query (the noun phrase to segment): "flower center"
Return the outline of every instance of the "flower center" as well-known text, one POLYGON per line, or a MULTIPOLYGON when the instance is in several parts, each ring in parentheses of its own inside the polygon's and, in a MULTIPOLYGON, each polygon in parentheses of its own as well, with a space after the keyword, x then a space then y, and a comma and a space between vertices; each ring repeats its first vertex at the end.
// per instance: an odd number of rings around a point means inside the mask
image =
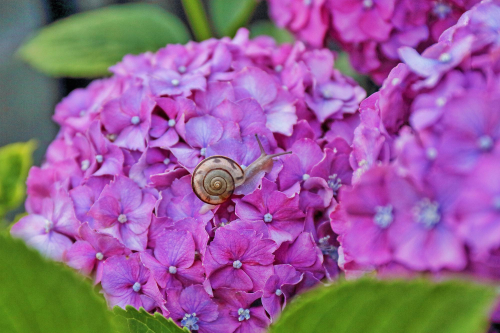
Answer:
POLYGON ((417 223, 421 223, 428 229, 433 227, 440 222, 441 216, 439 212, 439 203, 432 201, 427 198, 423 198, 425 199, 420 200, 413 209, 414 218, 417 223))
POLYGON ((279 73, 280 72, 283 70, 283 66, 279 64, 275 66, 274 69, 275 71, 279 73))
POLYGON ((97 252, 95 256, 97 260, 103 260, 104 257, 102 253, 101 252, 97 252))
POLYGON ((312 4, 312 0, 303 0, 304 5, 306 6, 310 6, 312 4))
POLYGON ((201 156, 205 156, 206 154, 206 148, 201 148, 200 150, 200 154, 201 156))
POLYGON ((187 328, 192 331, 195 330, 199 330, 199 325, 197 324, 199 320, 200 319, 196 317, 196 313, 188 314, 186 313, 181 322, 181 324, 182 326, 187 328))
POLYGON ((337 174, 334 174, 330 175, 328 180, 327 183, 330 188, 334 191, 334 195, 335 195, 342 185, 341 180, 338 176, 337 174))
POLYGON ((170 159, 169 158, 165 158, 163 162, 166 166, 167 165, 170 163, 170 159))
POLYGON ((266 213, 264 216, 264 221, 268 223, 272 222, 273 218, 273 217, 270 213, 266 213))
POLYGON ((45 228, 45 233, 49 233, 52 229, 53 228, 53 224, 52 221, 46 220, 45 219, 45 223, 44 230, 45 228))
POLYGON ((433 14, 439 18, 439 19, 443 19, 447 17, 451 12, 451 7, 447 4, 440 2, 439 2, 435 4, 433 10, 432 9, 433 14))
POLYGON ((373 7, 374 3, 373 4, 373 0, 363 0, 363 6, 365 9, 369 9, 373 7))
POLYGON ((283 293, 281 289, 276 289, 275 293, 277 297, 278 296, 281 296, 283 293))
POLYGON ((231 205, 227 207, 227 211, 231 213, 232 212, 234 212, 235 208, 235 207, 231 205))
POLYGON ((116 140, 117 136, 116 134, 107 134, 107 138, 112 142, 116 140))
POLYGON ((310 177, 310 175, 308 174, 303 174, 302 179, 305 181, 309 179, 310 177))
POLYGON ((180 83, 181 82, 177 79, 173 79, 172 78, 171 83, 173 86, 178 86, 180 83))
POLYGON ((387 228, 393 222, 392 205, 388 205, 386 206, 376 206, 375 208, 376 214, 375 214, 373 219, 375 224, 383 229, 387 228))
POLYGON ((493 198, 493 207, 498 211, 500 211, 500 196, 497 196, 493 198))
POLYGON ((450 54, 445 52, 446 53, 442 53, 439 57, 438 60, 443 63, 446 63, 450 61, 451 60, 451 56, 450 54))
POLYGON ((82 171, 86 171, 90 166, 90 161, 86 159, 87 160, 83 160, 81 163, 81 169, 82 171))
POLYGON ((131 119, 131 123, 134 125, 136 125, 140 123, 140 119, 139 116, 133 116, 131 119))
POLYGON ((325 88, 321 90, 321 93, 324 99, 331 99, 333 96, 333 91, 332 93, 331 89, 330 89, 325 88))
POLYGON ((334 260, 336 261, 338 258, 338 248, 333 245, 329 243, 330 235, 326 235, 328 236, 323 237, 318 240, 318 246, 324 255, 328 256, 334 260))
POLYGON ((124 223, 128 221, 127 218, 128 217, 124 214, 120 214, 118 217, 118 220, 120 223, 124 223))
POLYGON ((237 269, 239 269, 243 266, 242 265, 241 261, 237 260, 236 259, 233 263, 233 267, 237 269))
POLYGON ((81 110, 79 113, 80 118, 81 117, 84 117, 86 113, 86 111, 85 110, 81 110))
POLYGON ((169 270, 168 268, 170 274, 176 274, 177 272, 177 268, 174 266, 169 266, 169 270))
POLYGON ((136 292, 139 292, 141 289, 141 284, 139 282, 135 282, 133 286, 132 285, 132 289, 136 292))
POLYGON ((171 127, 173 127, 177 124, 176 123, 175 119, 171 119, 168 121, 168 125, 171 127))
POLYGON ((477 144, 480 149, 484 151, 488 151, 492 148, 494 143, 492 138, 491 137, 487 135, 483 135, 477 140, 477 144))
POLYGON ((244 320, 249 320, 250 318, 250 310, 248 309, 239 308, 238 313, 239 316, 238 319, 240 322, 244 320))
POLYGON ((186 67, 181 65, 181 66, 178 67, 178 72, 182 74, 186 72, 187 70, 187 68, 186 67))
POLYGON ((448 100, 444 97, 439 97, 438 99, 437 97, 436 104, 437 106, 441 107, 445 105, 447 101, 448 100))
POLYGON ((431 160, 435 160, 437 156, 438 152, 437 152, 436 148, 432 147, 430 147, 426 149, 426 155, 427 159, 431 160))
POLYGON ((100 163, 104 162, 103 161, 103 156, 101 155, 96 155, 96 157, 95 157, 97 162, 100 163))

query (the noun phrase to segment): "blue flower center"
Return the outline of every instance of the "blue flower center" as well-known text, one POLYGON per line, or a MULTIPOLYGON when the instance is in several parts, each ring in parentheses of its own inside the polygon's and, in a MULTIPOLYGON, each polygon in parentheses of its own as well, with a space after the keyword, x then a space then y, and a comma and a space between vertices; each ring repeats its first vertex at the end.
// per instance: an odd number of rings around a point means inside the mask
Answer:
POLYGON ((239 269, 243 266, 242 265, 241 261, 237 260, 236 259, 233 263, 233 267, 237 269, 239 269))
POLYGON ((329 257, 336 261, 338 260, 338 248, 333 245, 329 243, 330 235, 326 235, 328 236, 323 237, 318 240, 318 246, 324 255, 329 257))
POLYGON ((176 274, 177 272, 177 268, 174 266, 169 266, 168 270, 170 274, 176 274))
POLYGON ((170 159, 169 158, 165 158, 163 161, 164 164, 167 165, 170 163, 170 159))
POLYGON ((96 155, 96 157, 95 157, 97 162, 100 163, 104 162, 103 161, 103 156, 101 155, 96 155))
POLYGON ((168 125, 171 127, 173 127, 177 124, 176 123, 175 119, 171 119, 168 121, 168 125))
POLYGON ((500 211, 500 196, 497 196, 493 198, 493 206, 495 210, 500 211))
POLYGON ((132 287, 133 291, 138 292, 141 290, 141 284, 139 282, 135 282, 133 286, 132 287))
POLYGON ((86 159, 87 160, 83 160, 81 163, 81 169, 82 171, 86 171, 90 166, 90 161, 86 159))
POLYGON ((273 218, 273 217, 270 213, 266 213, 264 216, 264 222, 268 223, 272 222, 273 218))
POLYGON ((239 316, 238 319, 240 322, 244 320, 249 320, 251 318, 250 314, 250 310, 248 309, 239 308, 238 313, 239 316))
POLYGON ((437 2, 434 6, 433 11, 432 9, 433 14, 439 18, 439 19, 443 19, 447 17, 451 12, 451 8, 448 4, 440 2, 437 2))
POLYGON ((337 174, 333 174, 329 176, 327 183, 330 188, 334 191, 334 195, 336 195, 338 190, 339 190, 342 185, 341 180, 338 176, 337 174))
POLYGON ((386 206, 376 206, 375 209, 376 212, 373 219, 375 224, 383 229, 384 229, 390 226, 394 219, 392 211, 393 208, 391 204, 386 206))
POLYGON ((373 4, 373 0, 363 0, 363 6, 365 9, 369 9, 373 7, 374 3, 373 4))
POLYGON ((181 324, 182 326, 187 328, 192 331, 195 330, 199 330, 199 325, 197 324, 199 320, 200 319, 196 317, 196 313, 188 314, 186 313, 181 322, 181 324))
POLYGON ((477 141, 477 144, 479 148, 483 151, 489 151, 493 147, 494 143, 493 139, 488 135, 484 135, 480 137, 479 137, 477 141))
POLYGON ((99 252, 95 254, 95 256, 97 260, 103 260, 104 256, 103 253, 99 252))
POLYGON ((421 223, 428 229, 433 227, 440 222, 441 218, 439 211, 439 203, 432 201, 427 198, 423 198, 425 199, 420 200, 413 209, 414 218, 417 223, 421 223))
POLYGON ((131 123, 134 125, 136 125, 140 123, 140 119, 139 116, 133 116, 131 119, 131 123))
POLYGON ((126 215, 124 214, 120 214, 118 217, 118 222, 122 223, 126 223, 128 220, 126 215))
POLYGON ((281 289, 276 289, 275 293, 278 297, 282 295, 283 293, 281 289))
POLYGON ((172 78, 171 83, 173 86, 178 86, 180 83, 181 82, 177 79, 173 79, 172 78))

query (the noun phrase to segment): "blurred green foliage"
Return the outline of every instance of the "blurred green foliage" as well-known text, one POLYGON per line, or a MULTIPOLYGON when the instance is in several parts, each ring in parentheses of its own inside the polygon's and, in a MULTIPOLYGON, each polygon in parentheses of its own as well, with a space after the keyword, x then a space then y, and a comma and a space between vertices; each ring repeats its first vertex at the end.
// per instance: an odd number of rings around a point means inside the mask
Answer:
POLYGON ((294 41, 294 37, 285 29, 281 29, 274 25, 272 22, 268 21, 261 20, 254 23, 250 26, 251 38, 263 35, 271 36, 275 39, 277 43, 281 44, 282 43, 291 43, 294 41))
POLYGON ((189 32, 180 19, 156 6, 147 4, 128 4, 118 5, 74 15, 68 18, 56 22, 44 28, 35 36, 19 49, 18 53, 21 58, 37 69, 49 75, 59 77, 63 76, 72 77, 99 77, 109 75, 108 68, 121 60, 125 54, 137 54, 149 51, 155 51, 169 43, 186 43, 190 38, 189 32))
POLYGON ((258 3, 257 0, 210 0, 209 3, 210 12, 213 25, 218 37, 228 36, 233 37, 238 29, 246 25, 250 19, 258 3))
POLYGON ((310 292, 297 297, 287 306, 279 319, 270 329, 270 333, 308 332, 321 333, 431 333, 478 333, 487 331, 490 310, 496 297, 496 291, 491 287, 483 286, 463 281, 450 281, 438 283, 427 280, 406 281, 402 280, 384 281, 372 279, 362 279, 354 281, 344 282, 326 287, 319 287, 310 292))
POLYGON ((36 147, 35 141, 30 141, 25 143, 14 143, 0 148, 0 222, 4 219, 7 212, 16 208, 24 201, 26 190, 25 184, 29 169, 33 165, 32 154, 36 147))

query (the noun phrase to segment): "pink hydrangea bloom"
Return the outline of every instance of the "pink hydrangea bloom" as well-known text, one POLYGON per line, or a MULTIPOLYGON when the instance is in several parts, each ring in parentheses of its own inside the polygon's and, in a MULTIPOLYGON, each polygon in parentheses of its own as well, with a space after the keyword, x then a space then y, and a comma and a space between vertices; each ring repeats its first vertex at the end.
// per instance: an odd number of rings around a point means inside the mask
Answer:
MULTIPOLYGON (((353 275, 374 270, 385 276, 399 275, 409 271, 438 273, 441 277, 449 271, 467 272, 483 278, 498 280, 500 272, 497 259, 500 249, 499 218, 500 200, 498 182, 500 114, 496 107, 500 97, 500 68, 498 64, 499 45, 498 40, 500 7, 496 1, 484 1, 465 13, 456 24, 441 35, 438 42, 419 54, 417 50, 406 47, 399 50, 404 62, 393 69, 379 91, 360 104, 361 121, 354 134, 350 163, 354 169, 353 186, 341 191, 340 203, 330 214, 332 228, 339 236, 339 265, 348 273, 353 275)), ((498 311, 492 318, 497 322, 500 316, 498 311)))
POLYGON ((311 46, 316 48, 325 46, 330 38, 337 43, 349 54, 351 62, 355 69, 362 73, 369 74, 376 83, 381 84, 391 70, 399 61, 398 48, 406 46, 421 52, 430 44, 437 41, 442 32, 456 23, 462 14, 480 0, 461 1, 451 0, 425 0, 421 1, 405 0, 328 0, 324 1, 316 0, 269 0, 270 10, 270 15, 278 26, 288 29, 300 40, 311 46))
MULTIPOLYGON (((110 69, 114 75, 110 78, 95 81, 87 88, 74 91, 57 106, 54 118, 62 128, 49 148, 43 166, 32 168, 28 178, 27 216, 14 225, 11 232, 50 258, 63 261, 100 285, 109 305, 144 307, 149 312, 157 311, 172 318, 180 325, 199 332, 263 332, 291 298, 324 280, 334 280, 338 274, 338 242, 329 222, 330 211, 337 207, 340 188, 350 186, 353 171, 349 162, 354 129, 360 121, 357 110, 366 93, 355 82, 334 69, 334 55, 328 50, 308 51, 303 43, 277 45, 270 37, 248 38, 249 32, 242 28, 234 38, 212 39, 199 43, 191 42, 186 45, 169 45, 155 53, 128 56, 110 69), (238 188, 227 202, 208 209, 192 190, 192 173, 200 161, 215 155, 226 155, 245 169, 262 154, 256 135, 269 155, 290 150, 293 154, 276 159, 270 172, 260 171, 255 179, 238 188)), ((324 18, 323 1, 314 1, 315 14, 324 18)), ((313 32, 318 21, 309 21, 313 32)))

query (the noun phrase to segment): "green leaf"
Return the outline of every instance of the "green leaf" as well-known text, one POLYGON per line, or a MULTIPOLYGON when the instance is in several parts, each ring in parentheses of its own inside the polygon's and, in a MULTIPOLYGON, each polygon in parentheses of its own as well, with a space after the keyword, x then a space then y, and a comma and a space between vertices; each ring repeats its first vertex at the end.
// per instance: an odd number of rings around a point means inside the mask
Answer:
POLYGON ((97 77, 109 74, 107 68, 121 60, 125 54, 137 54, 148 51, 155 51, 169 43, 186 43, 189 39, 189 33, 184 24, 175 16, 154 5, 144 4, 128 4, 111 6, 105 8, 74 15, 68 18, 56 22, 43 29, 19 50, 19 55, 35 68, 49 75, 55 76, 84 77, 97 77))
POLYGON ((187 17, 194 35, 198 41, 202 41, 211 38, 212 34, 209 22, 204 8, 201 0, 182 0, 182 4, 184 8, 185 13, 187 17))
POLYGON ((471 333, 486 332, 489 312, 496 296, 493 288, 465 282, 451 281, 437 284, 427 280, 405 281, 382 281, 363 279, 357 281, 345 282, 327 287, 321 287, 298 297, 288 305, 277 322, 270 329, 270 333, 304 333, 308 332, 323 333, 327 332, 338 333, 425 333, 429 332, 450 333, 471 333))
POLYGON ((254 23, 250 26, 251 37, 254 37, 262 35, 267 35, 273 37, 279 44, 284 43, 292 43, 294 40, 293 36, 285 29, 281 29, 274 25, 272 22, 268 21, 261 20, 254 23))
POLYGON ((65 266, 42 258, 38 252, 27 248, 23 242, 0 233, 0 332, 19 333, 64 333, 87 333, 91 332, 108 333, 114 332, 111 319, 113 314, 108 310, 104 300, 93 291, 91 284, 65 266))
POLYGON ((172 319, 167 319, 159 313, 152 315, 147 312, 142 308, 139 311, 131 306, 126 306, 126 310, 116 306, 113 310, 116 316, 116 325, 120 328, 119 332, 123 333, 127 332, 134 333, 185 333, 190 331, 186 328, 181 329, 172 319))
POLYGON ((23 202, 26 190, 25 184, 29 169, 33 165, 32 154, 36 147, 35 141, 31 141, 24 143, 14 143, 0 148, 0 220, 8 211, 16 208, 23 202))
POLYGON ((234 36, 238 28, 245 26, 248 22, 254 11, 258 3, 257 0, 209 0, 211 18, 216 32, 219 37, 226 36, 234 36))

